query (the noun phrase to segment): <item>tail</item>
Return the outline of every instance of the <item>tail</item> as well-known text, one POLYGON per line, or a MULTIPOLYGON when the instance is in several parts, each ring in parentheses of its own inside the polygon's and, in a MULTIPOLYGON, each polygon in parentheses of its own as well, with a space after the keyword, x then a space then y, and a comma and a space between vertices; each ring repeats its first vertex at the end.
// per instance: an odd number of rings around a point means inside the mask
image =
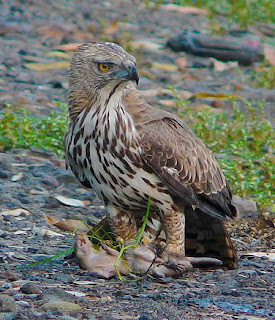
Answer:
MULTIPOLYGON (((223 266, 229 269, 237 269, 237 255, 231 239, 224 225, 224 221, 218 218, 212 217, 197 209, 197 210, 185 211, 185 238, 186 236, 185 247, 186 255, 192 257, 206 257, 217 258, 223 262, 223 266)), ((165 243, 166 237, 161 224, 159 216, 155 213, 151 213, 145 231, 144 236, 148 238, 152 241, 161 242, 165 243)))
POLYGON ((216 258, 222 261, 224 266, 230 269, 237 269, 237 259, 236 250, 234 249, 232 241, 226 229, 222 220, 208 215, 199 210, 191 210, 186 212, 185 211, 186 231, 186 255, 193 256, 202 256, 216 258))

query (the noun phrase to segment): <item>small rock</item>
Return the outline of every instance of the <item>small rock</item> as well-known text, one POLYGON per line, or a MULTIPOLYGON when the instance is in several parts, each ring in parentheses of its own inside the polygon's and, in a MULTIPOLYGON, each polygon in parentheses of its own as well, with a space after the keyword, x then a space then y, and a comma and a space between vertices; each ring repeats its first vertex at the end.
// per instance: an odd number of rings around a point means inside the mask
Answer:
POLYGON ((238 196, 234 195, 232 199, 232 204, 237 208, 238 212, 238 216, 239 218, 243 218, 256 217, 258 213, 258 210, 256 202, 242 198, 238 196))
POLYGON ((242 294, 238 291, 234 289, 224 289, 226 290, 222 290, 221 293, 222 295, 226 295, 229 296, 227 295, 231 296, 229 295, 236 297, 242 296, 240 295, 242 294))
POLYGON ((0 178, 5 179, 9 178, 8 177, 8 175, 4 170, 0 169, 0 178))
POLYGON ((28 282, 26 283, 22 286, 21 287, 21 291, 26 294, 38 294, 42 293, 42 291, 38 285, 32 282, 28 282))
POLYGON ((35 319, 35 317, 32 318, 32 314, 25 315, 20 312, 19 312, 13 316, 12 319, 13 320, 24 320, 35 319))
POLYGON ((8 283, 4 283, 2 286, 2 288, 6 289, 10 289, 12 286, 12 284, 8 283))
POLYGON ((57 180, 61 183, 74 183, 76 182, 76 178, 69 172, 65 172, 60 174, 56 176, 57 180))
POLYGON ((18 301, 23 300, 25 295, 22 293, 16 293, 18 294, 14 294, 13 297, 15 300, 16 301, 18 301))
POLYGON ((126 300, 133 300, 133 297, 130 295, 125 295, 122 297, 126 300))
POLYGON ((50 81, 49 83, 52 87, 56 89, 60 89, 64 88, 62 82, 54 80, 50 81))
POLYGON ((48 186, 57 187, 59 186, 59 182, 53 177, 46 177, 42 179, 42 183, 43 183, 48 186))
POLYGON ((142 315, 137 319, 142 320, 153 320, 153 318, 145 314, 142 315))
POLYGON ((3 294, 1 294, 0 297, 0 312, 16 312, 16 311, 18 307, 13 297, 3 294))
POLYGON ((52 301, 44 303, 41 307, 42 309, 47 310, 56 310, 66 312, 73 312, 80 311, 83 309, 78 304, 61 300, 55 300, 57 301, 52 301))
POLYGON ((17 304, 23 307, 31 307, 30 303, 26 301, 22 300, 18 301, 17 300, 17 304))
POLYGON ((34 253, 34 254, 37 253, 38 249, 39 248, 35 248, 29 247, 27 248, 27 252, 34 253))

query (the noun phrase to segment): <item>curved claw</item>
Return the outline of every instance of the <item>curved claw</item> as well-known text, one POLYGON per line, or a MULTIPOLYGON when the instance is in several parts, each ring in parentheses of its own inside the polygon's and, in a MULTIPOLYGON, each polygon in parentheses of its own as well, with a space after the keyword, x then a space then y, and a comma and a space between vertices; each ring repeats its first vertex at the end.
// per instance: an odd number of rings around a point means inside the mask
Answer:
POLYGON ((187 259, 183 255, 166 251, 159 257, 156 253, 157 251, 153 242, 147 245, 141 244, 133 249, 132 247, 126 251, 126 259, 128 263, 131 267, 132 271, 139 273, 144 274, 148 273, 156 277, 177 277, 193 269, 191 262, 187 259))

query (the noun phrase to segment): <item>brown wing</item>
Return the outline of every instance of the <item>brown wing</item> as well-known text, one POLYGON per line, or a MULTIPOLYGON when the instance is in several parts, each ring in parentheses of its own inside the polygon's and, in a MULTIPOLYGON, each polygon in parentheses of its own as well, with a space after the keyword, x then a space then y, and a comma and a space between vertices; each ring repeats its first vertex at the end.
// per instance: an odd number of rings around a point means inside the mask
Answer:
POLYGON ((224 218, 226 216, 232 217, 236 215, 236 209, 231 204, 231 191, 214 157, 207 148, 180 119, 167 112, 157 110, 146 104, 135 104, 134 108, 129 106, 126 110, 132 114, 141 138, 142 158, 164 182, 178 202, 184 205, 195 206, 202 211, 216 217, 224 218))

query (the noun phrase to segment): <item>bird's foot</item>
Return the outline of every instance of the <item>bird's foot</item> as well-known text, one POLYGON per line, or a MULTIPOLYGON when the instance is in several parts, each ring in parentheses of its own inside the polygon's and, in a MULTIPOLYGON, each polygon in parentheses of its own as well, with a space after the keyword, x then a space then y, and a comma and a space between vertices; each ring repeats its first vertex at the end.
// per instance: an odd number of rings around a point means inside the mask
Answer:
POLYGON ((205 257, 188 257, 179 252, 172 252, 166 246, 163 250, 159 244, 152 242, 145 244, 140 244, 137 246, 132 246, 125 250, 125 255, 118 260, 119 251, 111 248, 105 244, 102 244, 97 250, 86 236, 77 236, 76 238, 76 246, 75 244, 76 256, 80 265, 84 269, 90 271, 92 275, 102 278, 110 278, 119 274, 126 275, 131 272, 133 273, 142 275, 149 274, 155 277, 179 277, 192 270, 194 265, 195 267, 208 266, 217 267, 222 265, 221 261, 217 259, 205 257))
POLYGON ((130 271, 126 266, 122 260, 117 262, 117 268, 115 267, 117 259, 119 252, 116 250, 111 248, 105 244, 101 244, 101 245, 97 250, 87 236, 83 236, 77 235, 76 238, 75 248, 76 256, 81 267, 82 268, 91 272, 91 274, 100 278, 110 278, 114 276, 118 273, 125 275, 129 273, 130 271))
POLYGON ((222 265, 222 261, 214 258, 206 257, 190 257, 186 256, 180 251, 178 246, 174 248, 168 245, 169 246, 165 247, 159 255, 159 257, 154 263, 152 267, 151 274, 157 277, 179 277, 188 272, 192 271, 194 267, 206 267, 204 266, 218 267, 222 265))
POLYGON ((179 253, 174 253, 162 248, 159 244, 153 242, 145 244, 141 244, 133 248, 126 249, 125 258, 127 261, 133 272, 143 275, 145 274, 149 274, 156 277, 177 277, 193 269, 192 265, 187 258, 183 255, 179 253))

